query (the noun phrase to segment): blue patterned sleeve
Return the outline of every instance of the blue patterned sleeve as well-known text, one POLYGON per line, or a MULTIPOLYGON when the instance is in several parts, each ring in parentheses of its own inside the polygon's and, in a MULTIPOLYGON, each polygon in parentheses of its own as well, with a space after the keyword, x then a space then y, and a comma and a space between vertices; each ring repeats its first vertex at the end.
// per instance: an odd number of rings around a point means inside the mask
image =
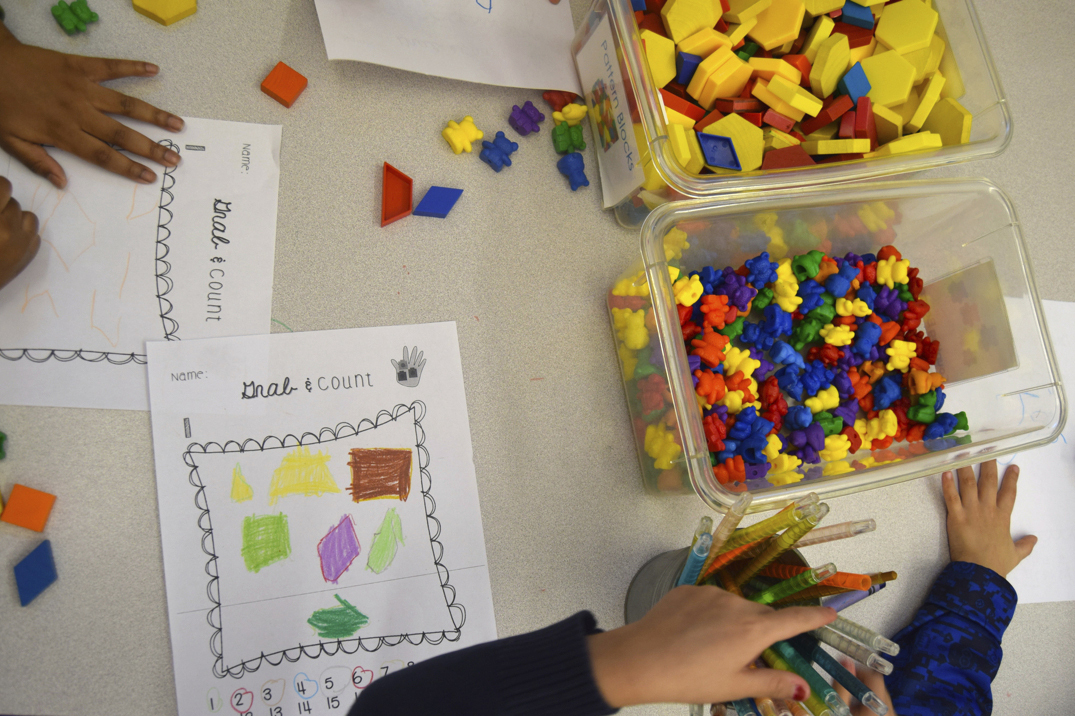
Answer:
POLYGON ((924 604, 909 625, 897 634, 894 640, 900 645, 900 654, 893 659, 894 671, 885 681, 899 716, 983 716, 992 713, 991 684, 1000 666, 1002 654, 1001 643, 1003 634, 1014 614, 1017 598, 1014 588, 996 572, 976 564, 965 562, 953 562, 946 567, 936 580, 924 604))

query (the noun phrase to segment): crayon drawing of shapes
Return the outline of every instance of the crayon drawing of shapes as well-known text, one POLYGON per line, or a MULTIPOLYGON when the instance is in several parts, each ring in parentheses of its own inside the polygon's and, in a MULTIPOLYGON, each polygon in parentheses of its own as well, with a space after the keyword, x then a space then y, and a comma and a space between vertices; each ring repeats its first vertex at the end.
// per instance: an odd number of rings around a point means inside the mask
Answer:
POLYGON ((353 561, 359 556, 361 549, 351 516, 345 514, 340 520, 319 542, 317 548, 323 577, 326 582, 336 583, 339 579, 348 569, 353 561))
POLYGON ((317 633, 319 637, 326 639, 341 639, 350 637, 369 622, 369 618, 348 602, 336 594, 335 599, 339 602, 338 606, 316 610, 307 622, 317 633))
POLYGON ((247 570, 256 573, 265 567, 287 558, 291 554, 290 538, 287 515, 279 513, 272 515, 252 515, 244 518, 242 526, 242 544, 241 553, 247 570))
POLYGON ((232 500, 237 503, 247 501, 253 498, 253 490, 243 475, 241 469, 240 464, 236 463, 232 473, 232 478, 231 491, 230 495, 232 500))
POLYGON ((381 499, 398 499, 405 502, 410 494, 412 466, 412 454, 410 448, 354 448, 349 451, 350 457, 348 464, 351 469, 352 479, 350 490, 354 502, 358 503, 364 500, 381 499))
POLYGON ((296 494, 308 496, 319 496, 323 494, 342 492, 334 480, 328 467, 329 455, 324 455, 320 450, 315 454, 311 454, 309 447, 300 446, 285 455, 280 465, 274 472, 269 491, 269 504, 274 505, 279 497, 296 494))
POLYGON ((374 538, 367 562, 367 570, 380 574, 392 564, 397 552, 397 544, 404 544, 401 521, 394 508, 390 508, 387 512, 374 538))

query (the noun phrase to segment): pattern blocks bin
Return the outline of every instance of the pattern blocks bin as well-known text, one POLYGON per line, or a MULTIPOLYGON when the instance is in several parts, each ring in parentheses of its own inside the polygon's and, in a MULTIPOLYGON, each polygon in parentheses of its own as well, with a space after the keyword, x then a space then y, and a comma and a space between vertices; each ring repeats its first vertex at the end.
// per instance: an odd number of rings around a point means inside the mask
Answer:
POLYGON ((746 194, 731 202, 699 200, 662 204, 646 219, 641 238, 642 259, 620 276, 607 297, 645 489, 654 494, 696 493, 712 509, 725 510, 747 489, 754 495, 753 511, 771 510, 814 491, 824 499, 937 473, 1053 442, 1064 428, 1066 414, 1062 386, 1017 217, 1005 193, 984 179, 866 183, 840 189, 746 194), (765 250, 776 260, 801 256, 822 248, 827 255, 872 254, 890 243, 921 272, 923 298, 932 306, 918 329, 941 345, 935 370, 945 377, 946 410, 967 413, 970 428, 939 439, 896 444, 876 456, 864 447, 831 470, 828 461, 802 465, 770 482, 764 476, 725 486, 716 479, 681 328, 682 319, 671 282, 706 267, 739 267, 765 250))

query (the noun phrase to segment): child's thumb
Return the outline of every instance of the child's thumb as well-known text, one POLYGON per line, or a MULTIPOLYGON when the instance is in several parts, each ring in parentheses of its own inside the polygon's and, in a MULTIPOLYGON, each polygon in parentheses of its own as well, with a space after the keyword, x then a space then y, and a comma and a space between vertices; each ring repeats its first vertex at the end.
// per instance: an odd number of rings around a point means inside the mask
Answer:
POLYGON ((772 699, 792 699, 798 701, 806 699, 810 692, 809 687, 803 678, 794 674, 777 669, 764 668, 750 669, 744 677, 744 689, 753 697, 766 697, 772 699))
POLYGON ((1031 554, 1038 540, 1037 536, 1029 535, 1021 538, 1015 542, 1015 553, 1020 563, 1021 561, 1031 554))

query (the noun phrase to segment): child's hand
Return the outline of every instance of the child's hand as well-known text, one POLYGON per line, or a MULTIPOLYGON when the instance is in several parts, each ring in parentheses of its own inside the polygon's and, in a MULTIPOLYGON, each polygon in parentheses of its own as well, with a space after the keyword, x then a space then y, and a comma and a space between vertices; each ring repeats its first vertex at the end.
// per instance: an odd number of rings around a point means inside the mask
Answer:
MULTIPOLYGON (((860 681, 872 691, 889 708, 887 716, 898 716, 895 712, 891 696, 887 690, 883 675, 869 668, 864 668, 857 671, 854 661, 842 657, 839 662, 852 674, 858 677, 860 681)), ((833 687, 844 703, 850 706, 851 716, 873 716, 874 712, 864 705, 856 702, 847 690, 838 683, 833 683, 833 687)))
POLYGON ((68 55, 21 43, 0 23, 0 119, 0 147, 60 189, 66 185, 66 176, 62 168, 41 145, 50 145, 68 151, 110 171, 143 183, 155 182, 156 173, 111 148, 110 144, 168 167, 178 165, 179 155, 109 117, 105 113, 122 115, 175 131, 182 129, 184 121, 142 101, 101 86, 99 82, 131 76, 145 77, 156 75, 160 69, 149 63, 68 55))
POLYGON ((0 176, 0 287, 4 286, 26 267, 36 254, 40 244, 38 233, 38 219, 33 213, 22 211, 19 203, 12 198, 12 184, 5 178, 0 176))
POLYGON ((1010 522, 1016 496, 1016 489, 1019 467, 1011 464, 1006 470, 999 492, 996 459, 980 464, 980 476, 976 481, 973 468, 967 467, 958 469, 958 489, 952 471, 942 473, 942 486, 948 512, 947 529, 951 561, 966 561, 986 567, 1005 577, 1032 551, 1037 541, 1036 536, 1026 536, 1014 543, 1011 537, 1010 522))
POLYGON ((587 638, 596 682, 607 703, 616 708, 637 704, 667 702, 692 703, 716 703, 748 697, 792 698, 801 700, 809 694, 809 687, 800 676, 776 670, 749 667, 765 648, 778 641, 832 622, 837 614, 831 609, 819 607, 788 608, 777 611, 710 586, 686 586, 673 589, 638 622, 587 638))

